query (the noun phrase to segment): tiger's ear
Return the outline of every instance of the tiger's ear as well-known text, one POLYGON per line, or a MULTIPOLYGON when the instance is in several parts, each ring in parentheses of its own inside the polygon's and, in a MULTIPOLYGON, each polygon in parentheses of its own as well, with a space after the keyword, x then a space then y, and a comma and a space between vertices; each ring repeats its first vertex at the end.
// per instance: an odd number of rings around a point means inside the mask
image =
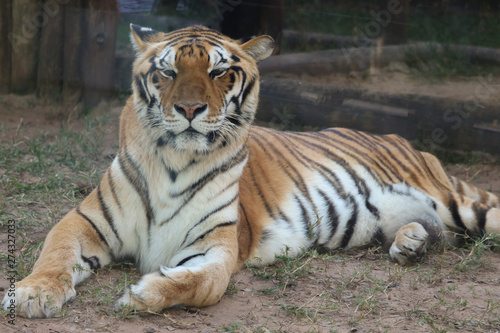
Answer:
POLYGON ((242 49, 253 58, 254 58, 257 63, 267 58, 272 54, 274 47, 275 43, 273 37, 266 35, 256 37, 241 45, 242 49))
POLYGON ((131 41, 133 45, 137 52, 143 52, 147 47, 148 43, 154 40, 154 36, 161 33, 150 28, 144 27, 138 26, 140 25, 130 24, 131 34, 131 41))

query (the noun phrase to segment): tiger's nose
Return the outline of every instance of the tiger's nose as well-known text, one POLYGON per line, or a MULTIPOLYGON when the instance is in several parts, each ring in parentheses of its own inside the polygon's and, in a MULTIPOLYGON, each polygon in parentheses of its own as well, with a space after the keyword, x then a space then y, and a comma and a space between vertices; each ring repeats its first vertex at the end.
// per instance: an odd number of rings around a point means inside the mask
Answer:
POLYGON ((197 104, 184 104, 180 103, 178 104, 174 104, 174 109, 188 120, 190 121, 194 119, 197 115, 201 113, 207 109, 207 104, 195 103, 197 104))

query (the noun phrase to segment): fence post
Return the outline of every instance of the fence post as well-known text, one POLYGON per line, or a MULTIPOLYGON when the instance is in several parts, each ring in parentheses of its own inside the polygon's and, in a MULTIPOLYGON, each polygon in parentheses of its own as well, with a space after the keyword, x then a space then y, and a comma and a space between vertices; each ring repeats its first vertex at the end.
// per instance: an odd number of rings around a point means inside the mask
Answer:
POLYGON ((11 47, 10 43, 8 39, 8 35, 12 30, 12 0, 5 0, 0 3, 0 93, 7 93, 10 91, 11 75, 11 47))
POLYGON ((49 19, 41 28, 40 49, 39 56, 37 82, 37 94, 39 98, 51 99, 56 100, 60 98, 62 79, 62 73, 64 38, 64 7, 56 2, 52 1, 50 2, 45 2, 43 6, 43 11, 49 19))
POLYGON ((47 23, 49 17, 43 13, 37 0, 13 0, 12 19, 12 32, 8 34, 8 39, 11 44, 12 49, 11 68, 11 92, 20 94, 31 93, 36 90, 37 80, 37 63, 39 44, 39 35, 40 27, 47 23))
POLYGON ((410 0, 400 0, 396 1, 392 0, 381 0, 381 10, 376 14, 378 22, 384 27, 383 40, 383 45, 398 45, 407 43, 408 37, 408 30, 410 7, 410 0))
POLYGON ((223 34, 235 39, 246 39, 255 36, 265 34, 271 35, 275 40, 275 47, 273 54, 279 53, 284 19, 284 10, 285 4, 284 0, 272 0, 268 1, 258 0, 240 0, 226 1, 220 0, 215 2, 216 9, 220 22, 220 29, 223 34))
POLYGON ((83 85, 82 82, 82 69, 80 65, 83 61, 82 53, 85 36, 85 0, 74 0, 65 5, 64 36, 63 61, 62 98, 68 101, 72 100, 75 101, 79 100, 82 96, 83 85))
POLYGON ((12 0, 5 0, 0 3, 0 93, 7 93, 10 91, 11 79, 11 53, 12 51, 10 43, 8 39, 8 35, 12 30, 12 0))
POLYGON ((84 87, 84 100, 87 105, 96 105, 100 101, 102 97, 108 95, 114 88, 114 67, 117 26, 119 19, 119 13, 116 0, 89 0, 88 3, 89 8, 87 16, 87 26, 84 53, 82 64, 83 71, 82 75, 84 87))

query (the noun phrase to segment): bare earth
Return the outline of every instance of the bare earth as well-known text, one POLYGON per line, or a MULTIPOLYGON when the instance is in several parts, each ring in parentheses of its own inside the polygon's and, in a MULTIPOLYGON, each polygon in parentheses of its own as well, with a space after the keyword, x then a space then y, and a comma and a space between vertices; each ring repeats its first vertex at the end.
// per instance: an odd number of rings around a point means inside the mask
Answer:
MULTIPOLYGON (((309 253, 293 267, 275 266, 259 269, 257 273, 245 267, 234 276, 227 293, 218 304, 203 309, 181 308, 170 309, 158 314, 123 315, 114 313, 113 302, 119 295, 119 287, 137 281, 140 275, 129 265, 102 269, 89 279, 77 287, 78 297, 68 304, 58 318, 30 320, 16 317, 14 325, 7 322, 10 318, 4 314, 0 322, 0 332, 222 332, 413 332, 498 332, 500 328, 500 253, 491 252, 480 244, 462 249, 436 248, 418 263, 407 267, 402 267, 390 261, 388 255, 376 249, 362 249, 348 252, 338 251, 326 254, 309 253), (277 275, 284 270, 289 279, 277 275), (297 275, 297 281, 291 279, 297 275)), ((68 118, 68 107, 40 106, 33 97, 1 96, 0 122, 3 126, 0 135, 0 143, 4 146, 21 144, 41 130, 49 133, 58 133, 61 123, 72 131, 81 131, 85 128, 83 120, 77 117, 77 106, 68 118)), ((449 172, 500 195, 500 167, 496 159, 483 159, 479 163, 466 165, 448 165, 449 172)), ((50 211, 49 218, 36 225, 26 224, 18 228, 16 236, 27 244, 35 244, 45 237, 49 227, 74 206, 74 202, 63 200, 63 204, 32 202, 32 209, 42 212, 50 211)), ((108 125, 104 128, 104 147, 95 163, 95 173, 102 174, 117 148, 117 120, 121 107, 117 105, 110 108, 108 125)), ((6 257, 7 253, 7 218, 21 219, 11 201, 6 201, 0 209, 2 219, 0 242, 1 262, 0 288, 7 290, 9 286, 6 257)), ((0 201, 7 200, 8 196, 0 186, 0 201)), ((96 186, 95 181, 79 184, 82 188, 96 186)), ((0 178, 7 171, 0 163, 0 178)), ((30 172, 25 172, 26 182, 30 182, 30 172)), ((33 250, 35 255, 39 252, 39 246, 33 250)), ((50 140, 56 140, 57 136, 49 136, 50 140)))

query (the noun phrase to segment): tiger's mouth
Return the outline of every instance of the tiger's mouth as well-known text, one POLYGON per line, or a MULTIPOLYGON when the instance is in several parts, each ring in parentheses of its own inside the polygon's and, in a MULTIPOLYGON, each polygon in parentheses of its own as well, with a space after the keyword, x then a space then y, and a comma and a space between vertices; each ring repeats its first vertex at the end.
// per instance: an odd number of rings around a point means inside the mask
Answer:
POLYGON ((193 128, 194 127, 190 126, 182 132, 180 133, 188 133, 203 134, 201 133, 193 128))
POLYGON ((180 133, 177 135, 182 135, 182 134, 186 135, 189 139, 193 139, 199 136, 204 137, 205 137, 208 142, 209 143, 213 143, 215 140, 217 136, 217 131, 211 131, 205 134, 202 133, 197 130, 191 126, 190 126, 180 133))

